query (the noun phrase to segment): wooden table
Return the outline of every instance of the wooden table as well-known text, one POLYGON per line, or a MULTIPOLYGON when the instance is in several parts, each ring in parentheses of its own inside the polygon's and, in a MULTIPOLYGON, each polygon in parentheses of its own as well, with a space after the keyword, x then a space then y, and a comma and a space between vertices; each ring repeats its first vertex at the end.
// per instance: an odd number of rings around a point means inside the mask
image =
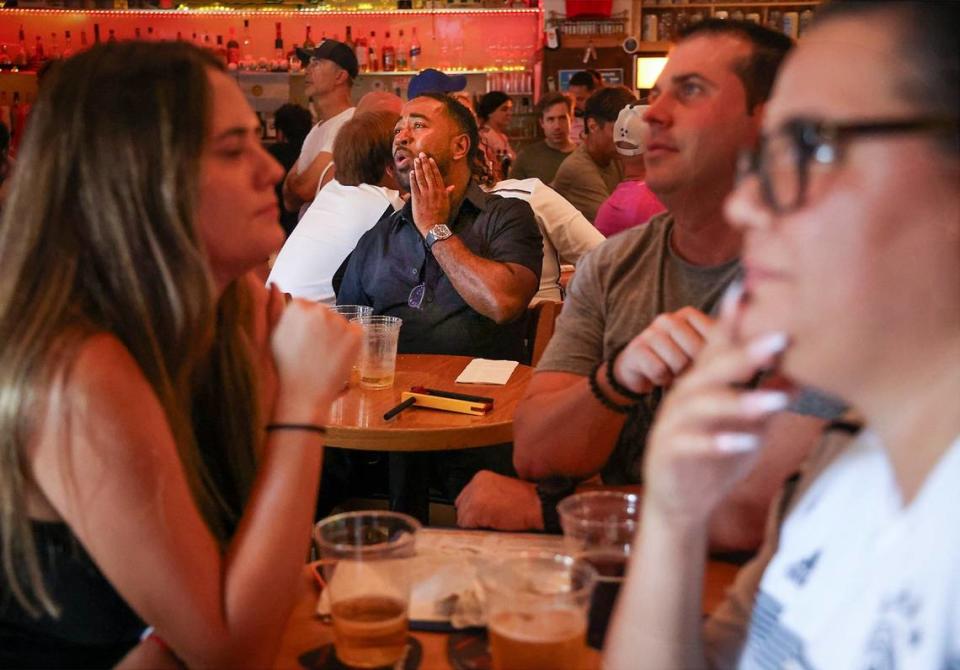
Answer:
POLYGON ((354 385, 333 404, 329 421, 327 441, 330 446, 352 449, 382 451, 434 451, 487 446, 513 441, 513 413, 533 373, 533 368, 519 364, 506 385, 455 384, 455 380, 472 359, 464 356, 417 354, 399 354, 397 360, 396 377, 392 389, 368 390, 354 385), (399 403, 401 393, 409 390, 413 385, 494 398, 494 409, 482 417, 421 408, 408 408, 389 421, 384 421, 383 414, 399 403))
MULTIPOLYGON (((455 380, 472 359, 464 356, 417 354, 399 354, 394 385, 388 389, 368 390, 355 384, 333 404, 328 425, 327 443, 330 447, 385 452, 429 452, 481 447, 510 443, 513 438, 513 414, 533 373, 533 368, 519 364, 505 385, 456 384, 455 380), (410 389, 417 386, 493 398, 494 408, 483 416, 462 414, 425 408, 409 407, 390 420, 384 420, 382 415, 401 402, 401 393, 410 389)), ((391 455, 390 488, 390 509, 410 514, 425 524, 429 521, 429 455, 422 453, 405 456, 391 455)))
MULTIPOLYGON (((319 592, 308 567, 304 570, 297 603, 288 622, 278 655, 273 667, 278 670, 303 670, 297 659, 306 652, 332 642, 332 627, 320 621, 316 614, 316 609, 319 592)), ((738 568, 732 564, 710 561, 707 566, 704 585, 704 612, 711 612, 722 602, 726 589, 732 582, 738 568)), ((423 657, 418 670, 452 670, 447 653, 448 633, 413 632, 413 636, 422 644, 423 657)), ((600 653, 588 647, 588 670, 598 670, 600 666, 600 653)))

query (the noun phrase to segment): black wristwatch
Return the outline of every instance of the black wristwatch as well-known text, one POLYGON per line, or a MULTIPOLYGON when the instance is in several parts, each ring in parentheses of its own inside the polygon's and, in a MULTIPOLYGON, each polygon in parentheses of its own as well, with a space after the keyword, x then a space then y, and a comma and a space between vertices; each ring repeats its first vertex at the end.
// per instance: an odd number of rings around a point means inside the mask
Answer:
POLYGON ((540 500, 545 532, 556 534, 562 533, 562 529, 557 508, 558 503, 565 498, 574 493, 578 482, 573 478, 557 476, 548 478, 537 483, 536 490, 540 500))
POLYGON ((446 224, 439 224, 430 228, 425 238, 425 244, 428 249, 432 249, 433 245, 437 242, 447 239, 454 234, 446 224))

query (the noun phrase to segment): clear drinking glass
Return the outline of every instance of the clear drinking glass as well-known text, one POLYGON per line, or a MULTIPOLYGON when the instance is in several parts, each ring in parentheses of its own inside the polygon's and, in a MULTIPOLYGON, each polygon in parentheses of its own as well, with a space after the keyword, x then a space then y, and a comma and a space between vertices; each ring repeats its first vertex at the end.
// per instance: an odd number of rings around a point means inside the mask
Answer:
POLYGON ((579 670, 583 668, 586 645, 587 609, 596 578, 596 570, 585 561, 562 554, 532 553, 504 559, 481 568, 478 575, 485 594, 485 607, 493 670, 579 670))
POLYGON ((364 316, 369 316, 373 314, 373 307, 364 305, 330 305, 329 309, 349 320, 364 316))
POLYGON ((557 507, 568 551, 591 564, 598 573, 597 585, 592 597, 589 616, 588 644, 597 649, 602 648, 610 617, 624 579, 627 562, 640 519, 640 498, 637 494, 606 491, 578 493, 562 500, 557 507))
POLYGON ((363 334, 359 365, 360 386, 369 389, 379 389, 388 388, 393 385, 395 374, 398 338, 402 321, 399 317, 383 316, 360 316, 352 320, 362 326, 363 334))
POLYGON ((336 655, 342 663, 351 667, 374 668, 393 665, 404 655, 408 632, 408 612, 410 589, 410 559, 415 555, 415 538, 421 524, 413 518, 400 513, 383 511, 361 511, 335 515, 316 524, 313 535, 314 545, 323 563, 323 574, 330 602, 336 655))

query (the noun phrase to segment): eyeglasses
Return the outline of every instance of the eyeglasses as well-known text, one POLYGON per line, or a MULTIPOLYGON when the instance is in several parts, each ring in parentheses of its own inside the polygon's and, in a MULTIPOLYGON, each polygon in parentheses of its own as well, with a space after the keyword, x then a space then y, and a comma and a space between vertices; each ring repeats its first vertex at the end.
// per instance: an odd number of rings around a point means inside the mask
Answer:
POLYGON ((756 147, 742 152, 738 162, 738 182, 755 173, 760 181, 761 195, 766 205, 779 214, 790 212, 804 206, 811 162, 823 165, 835 165, 841 160, 844 147, 851 140, 860 137, 919 132, 956 132, 959 126, 957 119, 935 118, 920 118, 896 120, 841 123, 805 118, 789 120, 776 132, 759 140, 756 147))

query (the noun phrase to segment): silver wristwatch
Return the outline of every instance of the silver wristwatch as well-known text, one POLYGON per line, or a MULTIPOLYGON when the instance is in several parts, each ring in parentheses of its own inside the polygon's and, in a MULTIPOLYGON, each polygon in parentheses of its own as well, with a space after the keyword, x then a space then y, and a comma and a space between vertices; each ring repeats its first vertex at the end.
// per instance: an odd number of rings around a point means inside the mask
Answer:
POLYGON ((434 244, 438 241, 444 240, 452 236, 453 234, 449 227, 444 224, 439 224, 432 227, 428 232, 425 238, 425 243, 428 248, 432 248, 434 244))

